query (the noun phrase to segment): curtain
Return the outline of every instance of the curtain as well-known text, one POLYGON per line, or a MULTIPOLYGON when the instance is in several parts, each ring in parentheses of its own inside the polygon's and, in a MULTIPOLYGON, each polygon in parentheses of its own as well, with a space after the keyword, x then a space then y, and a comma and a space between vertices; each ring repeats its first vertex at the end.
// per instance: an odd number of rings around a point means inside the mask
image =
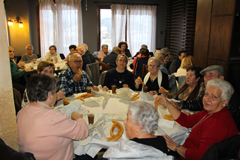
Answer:
POLYGON ((112 13, 112 19, 111 36, 111 41, 112 47, 118 46, 118 43, 122 41, 125 41, 125 31, 126 23, 127 9, 127 5, 117 4, 113 4, 109 7, 111 7, 112 13))
POLYGON ((58 53, 63 53, 66 57, 69 52, 68 46, 72 44, 78 45, 83 42, 82 31, 82 19, 81 0, 55 0, 55 5, 52 0, 39 0, 40 30, 41 57, 44 57, 49 50, 49 45, 56 45, 58 53))
POLYGON ((129 50, 131 51, 132 55, 133 55, 140 50, 142 44, 146 44, 148 47, 149 51, 155 51, 156 43, 156 12, 157 6, 143 5, 127 5, 113 4, 112 6, 111 4, 112 16, 112 23, 111 38, 112 46, 117 46, 120 41, 127 41, 129 50), (127 32, 125 29, 126 23, 126 19, 127 21, 127 32), (125 36, 126 31, 127 33, 127 39, 125 36))
POLYGON ((157 6, 141 5, 129 5, 128 7, 127 20, 127 39, 129 48, 133 56, 134 54, 140 50, 142 44, 146 44, 148 47, 149 51, 150 51, 154 52, 156 48, 156 12, 157 6))

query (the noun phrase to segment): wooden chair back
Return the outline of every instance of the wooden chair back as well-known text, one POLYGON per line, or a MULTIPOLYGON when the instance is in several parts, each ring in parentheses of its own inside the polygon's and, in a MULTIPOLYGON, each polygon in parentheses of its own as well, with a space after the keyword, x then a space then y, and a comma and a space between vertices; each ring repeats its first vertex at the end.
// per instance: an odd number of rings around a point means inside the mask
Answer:
POLYGON ((105 71, 106 69, 104 69, 104 68, 107 68, 107 70, 110 70, 110 64, 108 63, 107 64, 104 63, 103 62, 99 61, 99 69, 101 74, 103 71, 105 71), (103 67, 105 67, 103 68, 103 67))
POLYGON ((144 64, 143 63, 142 71, 142 75, 143 75, 148 72, 148 66, 144 64))

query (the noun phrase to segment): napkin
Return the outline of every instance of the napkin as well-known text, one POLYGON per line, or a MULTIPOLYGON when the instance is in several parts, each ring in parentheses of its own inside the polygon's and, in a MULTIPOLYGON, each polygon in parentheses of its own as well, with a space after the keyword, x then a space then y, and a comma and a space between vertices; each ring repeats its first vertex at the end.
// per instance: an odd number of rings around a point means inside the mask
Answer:
POLYGON ((158 123, 159 126, 161 126, 169 128, 174 128, 175 122, 176 121, 172 121, 164 119, 160 119, 160 121, 158 123))
POLYGON ((76 100, 70 103, 70 104, 65 106, 61 106, 53 108, 55 110, 61 111, 62 113, 66 113, 68 117, 72 118, 71 117, 72 112, 76 111, 77 112, 80 114, 83 114, 84 116, 88 114, 88 111, 84 108, 83 108, 80 106, 84 103, 83 102, 79 100, 76 100))
POLYGON ((131 100, 132 96, 133 90, 132 90, 129 88, 121 88, 117 90, 118 97, 121 98, 128 100, 131 100))

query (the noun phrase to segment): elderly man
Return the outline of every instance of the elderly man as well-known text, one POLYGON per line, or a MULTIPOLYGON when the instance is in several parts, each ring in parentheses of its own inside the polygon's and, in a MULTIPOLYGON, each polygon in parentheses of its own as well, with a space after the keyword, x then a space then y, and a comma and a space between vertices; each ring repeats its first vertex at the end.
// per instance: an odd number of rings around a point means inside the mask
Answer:
POLYGON ((87 74, 83 69, 80 74, 79 69, 82 69, 83 63, 82 57, 79 54, 75 53, 72 55, 71 56, 69 61, 69 65, 67 69, 62 71, 59 75, 57 79, 57 91, 63 91, 67 97, 72 95, 75 93, 79 93, 86 92, 86 90, 87 86, 92 87, 96 91, 98 91, 98 87, 97 86, 93 86, 93 84, 89 78, 87 74))
POLYGON ((81 45, 76 48, 76 52, 81 55, 83 63, 82 68, 84 70, 86 70, 86 64, 90 64, 91 62, 87 55, 85 54, 86 50, 86 49, 83 45, 81 46, 81 45))
POLYGON ((102 46, 102 50, 99 52, 97 57, 98 57, 102 62, 104 58, 109 54, 111 53, 108 51, 108 45, 107 44, 103 44, 102 46))
POLYGON ((181 64, 182 59, 183 61, 183 57, 184 59, 187 55, 186 51, 180 51, 178 54, 178 58, 174 60, 171 64, 169 68, 169 74, 175 73, 180 66, 181 64))
POLYGON ((103 62, 107 64, 108 62, 110 65, 110 69, 115 68, 116 68, 117 64, 116 66, 116 61, 118 54, 119 54, 121 53, 121 49, 118 47, 113 47, 112 52, 106 56, 103 60, 103 62))
MULTIPOLYGON (((207 82, 210 80, 218 78, 223 79, 224 79, 224 74, 223 67, 219 65, 213 65, 204 69, 199 73, 203 75, 204 75, 204 84, 206 87, 207 82)), ((238 128, 239 131, 240 129, 240 105, 239 96, 238 96, 235 91, 229 102, 227 107, 232 115, 235 122, 238 128)), ((182 109, 187 109, 191 111, 199 111, 203 110, 203 105, 202 100, 204 96, 205 92, 205 90, 204 89, 200 95, 194 100, 188 101, 181 101, 182 109)))
POLYGON ((165 66, 164 65, 164 60, 166 56, 167 58, 168 54, 163 50, 157 50, 156 49, 155 54, 154 56, 159 59, 160 63, 161 63, 160 68, 160 70, 164 73, 168 75, 169 73, 165 66))
POLYGON ((79 45, 82 46, 86 47, 85 48, 85 55, 89 58, 91 63, 94 63, 95 61, 95 59, 91 52, 88 50, 88 46, 87 45, 83 43, 84 44, 79 45))

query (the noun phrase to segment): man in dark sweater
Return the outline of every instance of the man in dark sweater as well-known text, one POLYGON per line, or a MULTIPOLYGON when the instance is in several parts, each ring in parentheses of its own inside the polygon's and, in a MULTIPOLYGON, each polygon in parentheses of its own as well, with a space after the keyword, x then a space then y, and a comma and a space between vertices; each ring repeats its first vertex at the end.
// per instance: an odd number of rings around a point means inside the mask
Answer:
POLYGON ((120 55, 121 49, 118 47, 113 47, 112 52, 106 56, 103 60, 103 62, 107 64, 108 62, 110 65, 110 69, 115 68, 116 68, 117 64, 116 66, 116 60, 119 53, 120 55))
POLYGON ((84 43, 80 45, 85 47, 85 54, 89 59, 91 63, 94 63, 95 61, 95 59, 91 52, 88 50, 88 48, 87 44, 84 44, 84 43))
POLYGON ((186 51, 180 51, 178 54, 178 58, 174 60, 171 64, 169 68, 169 74, 175 73, 180 66, 181 64, 182 59, 186 57, 187 55, 186 51))
POLYGON ((80 45, 80 47, 79 45, 76 49, 76 52, 81 55, 83 63, 82 69, 85 71, 86 69, 86 64, 90 64, 91 62, 87 55, 85 53, 85 47, 80 45))

